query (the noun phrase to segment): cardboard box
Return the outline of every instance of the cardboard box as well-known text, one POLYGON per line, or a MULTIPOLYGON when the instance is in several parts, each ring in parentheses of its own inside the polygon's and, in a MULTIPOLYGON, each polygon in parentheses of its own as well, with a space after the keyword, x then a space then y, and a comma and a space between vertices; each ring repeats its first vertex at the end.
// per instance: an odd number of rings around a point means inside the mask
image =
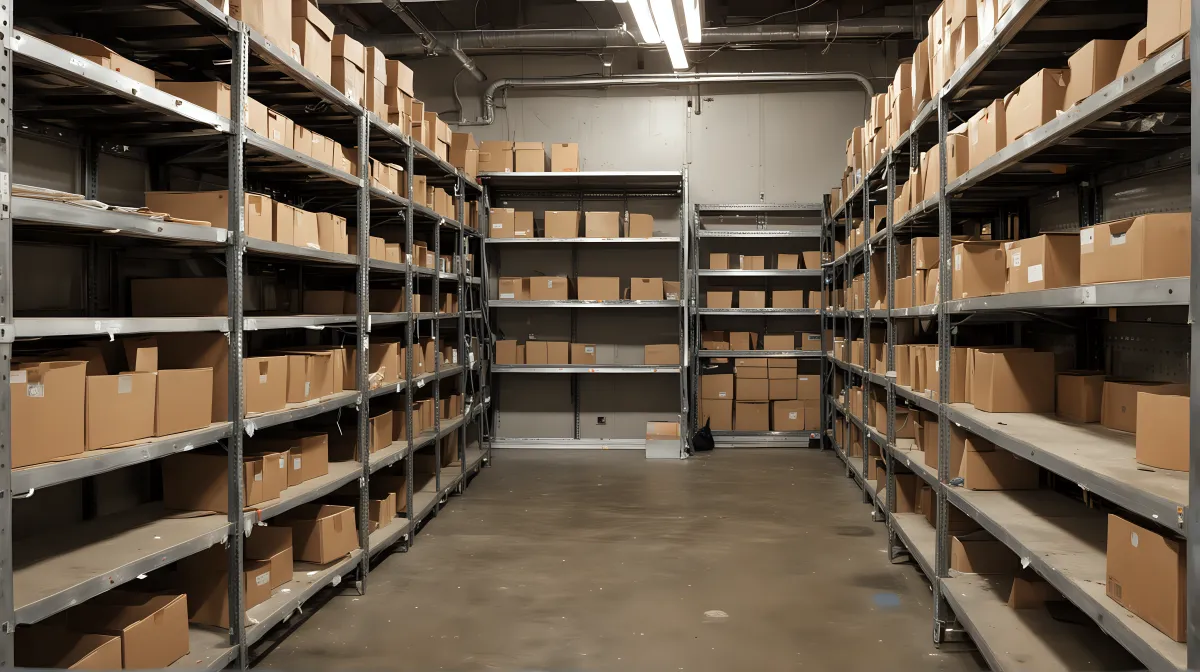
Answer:
POLYGON ((532 365, 546 365, 548 362, 548 350, 546 341, 526 341, 525 348, 525 364, 532 365))
POLYGON ((1165 537, 1157 532, 1134 524, 1111 513, 1108 520, 1106 559, 1106 595, 1176 641, 1186 641, 1187 618, 1186 613, 1186 574, 1187 570, 1186 547, 1183 541, 1165 537))
POLYGON ((644 346, 644 363, 648 365, 657 365, 676 366, 680 364, 679 344, 657 344, 644 346))
MULTIPOLYGON (((177 191, 153 191, 145 192, 146 207, 151 211, 170 214, 173 219, 184 220, 192 224, 211 226, 215 228, 228 228, 229 198, 227 190, 193 192, 177 191)), ((263 205, 272 201, 268 198, 257 194, 247 194, 245 226, 249 236, 261 237, 262 222, 270 219, 272 212, 263 205)))
MULTIPOLYGON (((414 90, 414 78, 413 71, 400 61, 392 60, 386 60, 385 67, 386 87, 403 93, 410 97, 415 95, 414 90)), ((412 116, 417 117, 423 116, 423 109, 421 114, 411 111, 412 116)))
POLYGON ((712 431, 731 431, 733 427, 733 408, 734 400, 730 399, 701 399, 700 404, 701 416, 700 420, 701 426, 707 425, 712 431))
POLYGON ((570 364, 596 364, 596 348, 595 344, 571 343, 570 348, 570 364))
POLYGON ((970 401, 979 410, 997 413, 1021 412, 1026 413, 1051 413, 1054 409, 1054 353, 1025 350, 993 350, 977 349, 972 352, 972 381, 970 401))
POLYGON ((963 242, 954 246, 951 253, 953 261, 952 282, 954 298, 968 298, 1003 294, 1005 289, 1007 259, 1001 242, 963 242))
POLYGON ((1137 67, 1144 63, 1147 57, 1146 48, 1146 30, 1144 27, 1140 32, 1128 41, 1125 46, 1114 79, 1123 77, 1137 67))
POLYGON ((245 358, 243 363, 244 373, 244 398, 246 414, 262 413, 284 409, 287 403, 288 364, 286 357, 280 356, 245 358))
POLYGON ((713 270, 726 270, 730 269, 730 257, 729 253, 709 253, 709 268, 713 270))
POLYGON ((515 172, 521 173, 530 172, 546 172, 546 152, 542 142, 515 142, 514 147, 514 158, 515 172))
POLYGON ((332 40, 334 33, 334 24, 315 5, 305 0, 292 0, 292 41, 298 45, 302 64, 316 76, 326 82, 332 83, 332 40))
MULTIPOLYGON (((232 119, 230 86, 224 83, 215 81, 183 82, 164 80, 157 83, 157 88, 169 94, 213 112, 228 119, 232 119)), ((269 124, 268 109, 262 104, 247 97, 244 113, 244 121, 248 129, 265 137, 269 137, 269 124)))
POLYGON ((534 238, 534 223, 533 212, 529 211, 516 211, 513 231, 514 237, 519 238, 531 239, 534 238))
POLYGON ((731 350, 746 351, 758 349, 758 336, 757 332, 729 332, 730 348, 731 350))
POLYGON ((119 637, 121 645, 121 658, 124 669, 164 669, 190 652, 187 597, 179 594, 154 594, 120 590, 114 590, 75 607, 66 614, 67 628, 72 631, 119 637))
POLYGON ((1191 229, 1191 213, 1158 213, 1139 216, 1100 224, 1080 230, 1080 284, 1088 284, 1174 277, 1187 277, 1190 273, 1190 246, 1177 244, 1181 240, 1187 240, 1191 229))
MULTIPOLYGON (((178 575, 187 596, 186 602, 189 622, 221 628, 230 628, 229 579, 224 547, 215 545, 180 561, 178 575)), ((247 611, 271 597, 271 562, 246 559, 243 564, 244 606, 247 611)))
POLYGON ((733 307, 733 292, 721 290, 718 291, 710 290, 706 292, 706 307, 711 308, 723 308, 728 309, 733 307))
POLYGON ((1191 22, 1191 4, 1186 0, 1149 0, 1147 12, 1146 41, 1146 57, 1156 54, 1172 44, 1182 36, 1189 34, 1191 22))
POLYGON ((660 301, 664 300, 664 291, 663 280, 660 278, 644 278, 634 277, 630 279, 630 299, 636 301, 660 301))
POLYGON ((621 299, 620 282, 620 277, 578 277, 577 282, 577 294, 579 300, 596 301, 617 301, 621 299))
POLYGON ((1042 235, 1014 242, 1010 246, 1007 254, 1008 266, 1008 293, 1014 293, 1076 286, 1080 284, 1080 258, 1077 232, 1062 232, 1042 235))
POLYGON ((957 536, 951 540, 951 569, 968 574, 988 574, 1013 575, 1020 567, 1020 558, 1001 542, 988 537, 976 538, 957 536))
POLYGON ((1067 83, 1070 78, 1070 71, 1063 69, 1042 69, 1006 97, 1006 116, 1005 123, 1007 144, 1011 144, 1027 133, 1054 119, 1064 107, 1067 83))
POLYGON ((319 227, 316 213, 297 209, 294 224, 292 245, 310 249, 320 249, 320 240, 319 227))
POLYGON ((506 300, 531 300, 531 278, 507 277, 502 277, 499 281, 499 299, 506 300))
POLYGON ((795 350, 795 333, 789 333, 787 334, 765 334, 763 342, 763 349, 769 351, 788 351, 795 350))
POLYGON ((1063 110, 1067 110, 1107 85, 1114 80, 1127 43, 1123 40, 1093 40, 1074 53, 1068 60, 1069 79, 1064 94, 1063 110))
MULTIPOLYGON (((982 163, 986 159, 1007 146, 1006 123, 1006 107, 1003 100, 996 100, 978 112, 968 120, 969 168, 974 168, 982 163)), ((936 243, 938 239, 931 239, 936 243)), ((932 257, 936 259, 936 252, 932 257)))
POLYGON ((329 213, 319 212, 316 217, 318 232, 318 242, 321 250, 342 254, 349 254, 349 244, 346 218, 329 213))
POLYGON ((16 630, 14 651, 16 667, 35 669, 76 669, 109 670, 121 669, 123 663, 120 637, 110 635, 73 632, 58 624, 41 623, 16 630))
POLYGON ((624 236, 632 238, 651 238, 655 236, 654 227, 654 220, 653 216, 649 214, 633 213, 627 213, 628 216, 627 229, 624 236))
POLYGON ((273 590, 291 581, 293 574, 292 535, 290 527, 274 526, 254 526, 251 535, 244 541, 244 555, 247 560, 268 562, 270 569, 269 589, 273 590))
POLYGON ((766 257, 762 255, 738 255, 739 267, 742 270, 765 270, 766 264, 766 257))
POLYGON ((468 154, 473 151, 477 152, 479 147, 472 133, 456 132, 451 134, 449 161, 453 166, 466 170, 468 161, 468 154))
POLYGON ((1105 377, 1104 372, 1070 371, 1058 374, 1057 378, 1055 411, 1057 416, 1069 421, 1079 423, 1091 423, 1101 421, 1102 393, 1105 377))
POLYGON ((563 341, 551 341, 546 342, 547 350, 547 365, 568 365, 570 362, 570 343, 563 341))
MULTIPOLYGON (((339 290, 305 290, 302 296, 303 313, 313 315, 341 315, 356 312, 352 309, 348 310, 357 300, 356 296, 347 292, 339 290)), ((378 297, 371 296, 377 301, 378 297)))
POLYGON ((738 290, 738 308, 766 308, 766 292, 755 290, 738 290))
POLYGON ((799 270, 801 261, 800 260, 801 258, 799 254, 778 254, 776 257, 776 269, 781 270, 799 270))
POLYGON ((555 211, 547 210, 544 214, 544 224, 545 238, 579 238, 579 217, 577 211, 555 211))
POLYGON ((1137 392, 1137 403, 1135 458, 1138 463, 1147 466, 1184 472, 1189 471, 1190 431, 1189 406, 1190 398, 1185 394, 1162 394, 1143 392, 1137 392))
MULTIPOLYGON (((776 308, 797 309, 804 308, 805 294, 805 290, 773 290, 771 293, 771 307, 776 308)), ((741 307, 748 307, 744 305, 741 307)))
POLYGON ((45 33, 40 35, 41 39, 53 45, 77 55, 151 88, 156 86, 156 72, 125 58, 97 42, 85 38, 45 33))
POLYGON ((525 364, 525 348, 515 340, 498 340, 496 343, 496 364, 507 365, 512 365, 525 364))
POLYGON ((797 379, 793 373, 791 376, 783 378, 769 378, 768 383, 768 393, 769 399, 773 401, 780 400, 796 400, 798 392, 797 379))
MULTIPOLYGON (((739 401, 770 401, 769 386, 769 381, 765 375, 761 378, 751 378, 739 376, 736 377, 736 389, 735 398, 739 401)), ((767 371, 763 369, 764 375, 767 371)))
POLYGON ((567 277, 557 276, 540 276, 528 279, 530 287, 530 300, 536 301, 555 300, 569 300, 569 285, 567 277))
POLYGON ((701 398, 712 400, 727 400, 731 401, 735 398, 734 389, 735 378, 733 374, 706 374, 701 376, 701 398))
POLYGON ((771 430, 776 431, 803 431, 805 427, 805 411, 803 402, 792 400, 772 401, 772 421, 771 430))
POLYGON ((510 141, 485 141, 480 144, 479 155, 479 172, 515 172, 515 164, 514 143, 510 141))
POLYGON ((287 403, 303 403, 334 394, 334 359, 332 351, 314 351, 289 353, 285 355, 287 362, 287 374, 286 399, 287 403))
POLYGON ((598 212, 590 211, 585 213, 585 238, 620 238, 620 212, 598 212))
POLYGON ((770 431, 770 404, 738 401, 736 405, 735 416, 735 431, 770 431))
POLYGON ((154 423, 154 436, 163 436, 207 427, 212 421, 213 370, 209 367, 202 368, 161 370, 157 372, 154 423))
POLYGON ((489 236, 495 238, 515 238, 516 211, 512 208, 491 208, 489 211, 489 217, 490 227, 489 236))
POLYGON ((296 561, 325 564, 338 560, 359 547, 354 508, 334 505, 304 504, 280 516, 280 523, 291 528, 293 537, 293 554, 296 561))
POLYGON ((1043 608, 1046 602, 1053 601, 1062 601, 1062 596, 1052 586, 1033 571, 1026 568, 1014 577, 1008 600, 1008 606, 1012 609, 1034 609, 1043 608))
POLYGON ((939 264, 939 248, 940 242, 938 237, 916 237, 912 239, 911 244, 915 261, 915 268, 927 270, 937 268, 939 264))
POLYGON ((801 351, 808 352, 817 352, 822 351, 821 333, 803 333, 801 336, 801 351))
POLYGON ((1001 490, 1024 490, 1037 489, 1039 485, 1039 469, 1037 465, 1022 459, 1005 450, 999 450, 973 436, 972 440, 965 443, 958 474, 964 479, 964 487, 970 490, 984 491, 1001 490))
POLYGON ((555 143, 551 145, 550 156, 551 172, 579 172, 580 168, 580 163, 579 148, 577 143, 555 143))
POLYGON ((1190 387, 1186 384, 1106 380, 1103 384, 1102 393, 1101 424, 1110 429, 1128 432, 1135 432, 1138 425, 1138 393, 1174 395, 1187 394, 1190 387))
POLYGON ((362 44, 347 35, 338 33, 332 36, 332 61, 331 65, 332 75, 331 84, 348 98, 361 106, 365 104, 366 98, 367 79, 365 71, 366 65, 366 52, 362 44))
POLYGON ((12 467, 23 467, 83 453, 86 448, 85 429, 86 361, 66 361, 44 362, 13 359, 10 377, 12 467))
POLYGON ((154 372, 130 372, 117 375, 86 376, 86 449, 93 450, 154 436, 157 377, 154 372))
POLYGON ((328 474, 328 435, 324 433, 303 432, 297 431, 269 438, 255 439, 251 444, 254 450, 277 451, 288 451, 288 487, 293 487, 306 481, 328 474))

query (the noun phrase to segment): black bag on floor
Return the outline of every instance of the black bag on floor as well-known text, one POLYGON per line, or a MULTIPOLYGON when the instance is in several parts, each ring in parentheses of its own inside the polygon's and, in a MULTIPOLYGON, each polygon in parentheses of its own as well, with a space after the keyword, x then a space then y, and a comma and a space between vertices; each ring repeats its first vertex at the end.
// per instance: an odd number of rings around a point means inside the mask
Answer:
POLYGON ((705 452, 712 451, 715 447, 715 440, 709 425, 712 420, 707 420, 705 425, 696 432, 692 438, 692 447, 695 452, 705 452))

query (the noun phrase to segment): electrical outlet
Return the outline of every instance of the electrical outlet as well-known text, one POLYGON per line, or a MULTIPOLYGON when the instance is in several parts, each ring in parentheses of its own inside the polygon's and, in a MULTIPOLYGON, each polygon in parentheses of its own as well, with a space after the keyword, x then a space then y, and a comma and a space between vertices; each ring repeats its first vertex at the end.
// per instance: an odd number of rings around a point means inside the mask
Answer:
POLYGON ((606 425, 606 417, 604 416, 597 416, 596 424, 599 425, 606 425))

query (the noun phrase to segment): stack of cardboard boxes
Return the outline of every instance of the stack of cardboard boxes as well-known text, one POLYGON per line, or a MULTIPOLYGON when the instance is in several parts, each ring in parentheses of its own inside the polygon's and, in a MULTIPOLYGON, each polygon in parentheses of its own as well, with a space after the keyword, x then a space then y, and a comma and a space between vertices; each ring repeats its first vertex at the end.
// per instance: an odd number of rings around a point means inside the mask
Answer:
MULTIPOLYGON (((535 225, 534 211, 518 211, 512 208, 493 208, 488 211, 491 224, 489 236, 493 238, 536 238, 571 239, 580 237, 580 213, 576 211, 544 210, 543 226, 539 227, 535 225)), ((626 212, 592 212, 584 212, 583 238, 654 238, 654 221, 652 215, 626 212)))
POLYGON ((539 276, 535 277, 500 277, 498 296, 500 300, 539 301, 560 301, 571 300, 571 293, 576 294, 575 299, 583 301, 652 301, 679 300, 680 282, 666 281, 661 278, 629 278, 629 287, 622 292, 622 279, 618 277, 581 277, 570 279, 564 276, 539 276), (575 292, 570 291, 574 284, 575 292))
MULTIPOLYGON (((712 430, 763 431, 807 431, 819 427, 820 374, 798 373, 798 359, 773 357, 753 358, 734 358, 734 374, 705 374, 701 379, 701 423, 709 422, 712 430)), ((750 351, 759 349, 758 334, 751 332, 707 332, 702 333, 702 348, 706 350, 750 351)), ((762 340, 762 351, 796 351, 796 334, 766 334, 762 340)), ((820 351, 820 334, 801 334, 801 351, 820 351)), ((713 364, 722 364, 729 360, 713 359, 713 364)))
MULTIPOLYGON (((598 346, 593 343, 574 343, 563 341, 530 340, 522 342, 515 340, 497 340, 496 345, 496 364, 505 365, 598 365, 597 352, 598 346)), ((654 366, 678 366, 680 362, 680 350, 678 344, 653 344, 644 346, 644 358, 642 364, 654 366)))
MULTIPOLYGON (((543 142, 485 141, 480 144, 479 153, 478 168, 480 172, 546 172, 547 164, 547 151, 543 142)), ((579 172, 581 163, 579 149, 577 143, 555 143, 550 145, 549 160, 550 172, 579 172)))

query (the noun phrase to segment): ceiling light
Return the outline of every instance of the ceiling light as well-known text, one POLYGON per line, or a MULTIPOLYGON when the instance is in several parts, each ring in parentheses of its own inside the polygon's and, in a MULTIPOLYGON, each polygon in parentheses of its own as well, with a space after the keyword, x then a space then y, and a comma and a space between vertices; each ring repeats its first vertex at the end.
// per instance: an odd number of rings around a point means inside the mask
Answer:
POLYGON ((675 17, 672 0, 651 0, 651 6, 656 24, 662 40, 665 44, 671 61, 672 67, 677 70, 683 70, 689 67, 681 39, 678 24, 675 17))
POLYGON ((702 34, 700 8, 700 0, 682 0, 684 12, 686 28, 687 42, 694 44, 699 44, 702 39, 702 34))
POLYGON ((628 0, 628 3, 633 13, 643 43, 650 44, 658 44, 662 42, 662 38, 659 33, 649 7, 647 0, 628 0))

